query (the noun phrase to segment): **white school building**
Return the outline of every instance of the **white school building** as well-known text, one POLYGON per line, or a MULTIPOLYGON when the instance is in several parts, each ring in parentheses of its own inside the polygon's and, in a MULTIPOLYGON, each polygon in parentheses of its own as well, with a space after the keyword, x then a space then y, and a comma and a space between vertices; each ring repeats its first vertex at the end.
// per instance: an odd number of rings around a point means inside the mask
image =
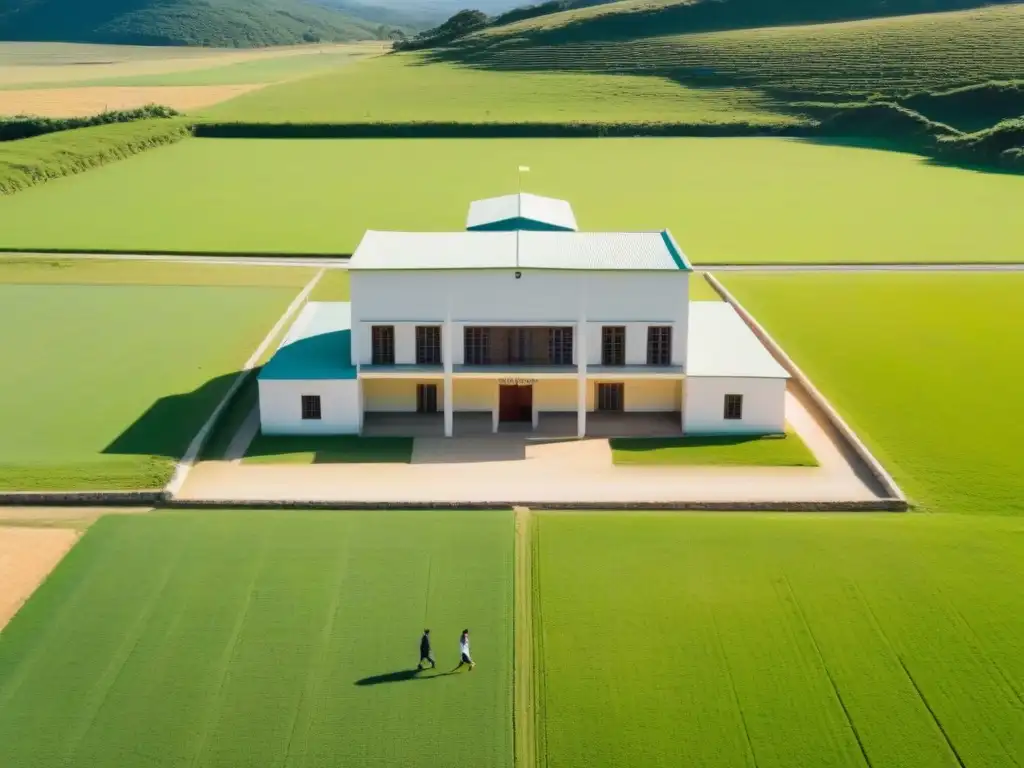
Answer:
POLYGON ((306 305, 258 379, 261 428, 265 434, 337 434, 446 436, 529 430, 552 436, 650 436, 783 433, 785 426, 785 397, 788 375, 727 302, 690 302, 691 265, 669 232, 579 232, 569 203, 525 194, 474 202, 464 232, 367 232, 350 261, 351 302, 312 302, 306 305))

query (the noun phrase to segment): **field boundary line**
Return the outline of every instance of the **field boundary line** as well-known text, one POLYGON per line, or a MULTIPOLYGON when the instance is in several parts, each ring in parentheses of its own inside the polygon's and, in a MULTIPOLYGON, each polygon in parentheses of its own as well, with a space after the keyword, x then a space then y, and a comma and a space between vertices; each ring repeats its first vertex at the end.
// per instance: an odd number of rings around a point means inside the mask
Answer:
POLYGON ((513 666, 513 723, 514 765, 518 768, 537 768, 542 764, 538 761, 536 736, 537 714, 537 700, 535 662, 534 658, 533 555, 531 510, 525 507, 514 507, 514 534, 515 538, 514 559, 513 666))
POLYGON ((245 363, 242 369, 236 376, 228 390, 191 441, 184 455, 177 464, 172 475, 163 492, 164 499, 173 499, 180 490, 219 419, 253 370, 264 353, 278 336, 286 325, 306 302, 309 296, 327 269, 322 267, 293 300, 257 348, 245 363))
POLYGON ((782 366, 787 370, 804 390, 811 400, 822 412, 837 432, 865 464, 891 499, 901 502, 905 510, 909 505, 907 498, 896 482, 885 468, 805 374, 758 321, 753 316, 724 286, 713 274, 705 272, 705 279, 722 298, 731 305, 782 366))

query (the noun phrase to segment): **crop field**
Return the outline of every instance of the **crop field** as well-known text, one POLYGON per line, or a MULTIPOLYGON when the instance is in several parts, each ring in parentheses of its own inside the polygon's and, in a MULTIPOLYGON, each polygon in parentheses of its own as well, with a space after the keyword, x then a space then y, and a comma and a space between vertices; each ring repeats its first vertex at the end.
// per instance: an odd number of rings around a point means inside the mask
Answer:
POLYGON ((731 88, 689 89, 667 78, 577 73, 519 73, 512 75, 442 63, 428 63, 422 56, 410 54, 375 58, 319 76, 274 86, 203 112, 213 120, 264 123, 381 123, 455 122, 464 123, 526 122, 549 123, 580 122, 676 123, 713 124, 743 122, 762 126, 793 124, 801 121, 772 108, 766 99, 752 92, 731 88))
POLYGON ((583 230, 670 230, 694 263, 743 262, 1018 261, 1024 259, 1024 219, 1017 214, 1024 191, 1024 177, 968 171, 929 163, 911 154, 785 139, 647 139, 453 140, 312 140, 192 139, 0 199, 0 248, 41 248, 345 254, 354 251, 366 229, 433 230, 463 229, 469 201, 515 190, 519 163, 532 168, 523 178, 525 190, 570 200, 583 230), (956 216, 935 216, 935 210, 956 210, 956 216), (58 215, 62 226, 49 226, 58 215))
POLYGON ((6 86, 10 88, 58 88, 96 86, 163 86, 201 86, 275 83, 315 74, 348 64, 375 51, 367 46, 353 45, 338 51, 335 46, 327 47, 323 53, 294 53, 289 55, 267 56, 237 61, 225 54, 223 63, 205 68, 181 70, 149 74, 125 75, 66 81, 43 81, 39 83, 17 83, 6 86))
POLYGON ((620 765, 785 768, 794 766, 843 767, 1014 768, 1024 752, 1024 657, 1021 653, 1024 622, 1019 600, 1020 564, 1024 556, 1024 520, 946 515, 858 516, 706 514, 597 515, 544 513, 536 516, 539 617, 541 742, 550 768, 620 765))
POLYGON ((52 43, 9 43, 0 43, 0 88, 68 87, 74 85, 220 85, 276 82, 297 75, 315 72, 323 63, 342 64, 359 57, 380 52, 381 43, 287 47, 259 49, 218 49, 185 47, 131 46, 52 43))
POLYGON ((0 765, 27 767, 107 768, 173 766, 324 765, 481 766, 512 768, 511 687, 512 522, 510 513, 378 512, 182 512, 106 517, 95 524, 5 631, 0 646, 0 765), (431 627, 438 669, 414 676, 420 631, 431 627), (470 628, 476 670, 456 672, 459 631, 470 628))
POLYGON ((152 104, 157 104, 184 112, 200 109, 228 100, 262 87, 258 84, 228 85, 112 87, 105 86, 37 89, 31 90, 0 90, 0 116, 15 116, 26 115, 63 118, 72 117, 88 117, 112 111, 137 109, 152 104))
POLYGON ((797 91, 809 94, 894 95, 956 87, 967 84, 1024 77, 1024 3, 958 12, 883 18, 831 24, 779 26, 693 34, 666 34, 666 26, 653 24, 646 34, 615 40, 589 37, 587 25, 570 26, 586 15, 601 15, 603 6, 492 29, 470 41, 463 50, 442 55, 456 56, 465 63, 490 70, 536 72, 644 73, 672 77, 683 83, 739 87, 759 91, 797 91))
POLYGON ((0 381, 0 419, 5 425, 0 441, 0 490, 68 490, 158 488, 166 481, 174 464, 224 393, 235 375, 311 275, 313 270, 129 263, 77 262, 0 262, 0 345, 10 363, 0 381))
POLYGON ((824 275, 726 275, 722 282, 762 323, 871 448, 908 494, 925 509, 980 514, 1024 514, 1024 481, 1017 424, 1024 423, 1024 407, 1018 394, 1024 356, 1024 306, 1019 299, 1024 287, 1024 274, 850 274, 824 275))

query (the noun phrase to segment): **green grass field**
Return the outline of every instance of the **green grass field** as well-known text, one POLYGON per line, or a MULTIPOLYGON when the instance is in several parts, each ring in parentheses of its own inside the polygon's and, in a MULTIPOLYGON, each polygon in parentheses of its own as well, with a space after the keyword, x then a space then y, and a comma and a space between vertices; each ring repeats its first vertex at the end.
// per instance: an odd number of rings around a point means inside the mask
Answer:
POLYGON ((970 83, 1019 78, 1024 74, 1024 49, 1018 44, 1024 31, 1024 3, 949 13, 932 13, 826 24, 794 24, 772 27, 744 24, 752 28, 692 34, 677 34, 694 30, 680 13, 675 30, 667 14, 643 16, 635 13, 638 5, 649 7, 655 3, 617 3, 612 8, 623 11, 619 22, 647 23, 647 27, 621 25, 618 36, 595 30, 586 20, 612 9, 600 6, 526 21, 494 29, 470 39, 460 50, 441 52, 439 56, 455 56, 475 66, 503 72, 511 79, 518 72, 656 73, 688 84, 723 88, 730 86, 756 93, 790 91, 826 95, 894 95, 950 88, 970 83))
POLYGON ((974 172, 935 165, 910 154, 790 140, 746 139, 356 140, 258 140, 192 139, 127 160, 0 199, 0 247, 342 253, 353 251, 366 229, 446 230, 463 228, 469 201, 515 190, 517 164, 532 166, 524 181, 526 190, 571 200, 583 230, 636 230, 669 228, 693 262, 838 261, 1019 261, 1024 259, 1024 218, 1018 216, 1016 201, 1024 196, 1024 177, 974 172), (956 210, 956 216, 935 216, 935 210, 956 210), (61 227, 48 225, 58 215, 61 227))
POLYGON ((230 267, 230 273, 221 268, 191 265, 85 262, 10 264, 0 259, 0 345, 9 363, 0 382, 0 418, 6 426, 0 439, 0 490, 62 490, 156 488, 165 483, 173 466, 245 362, 308 278, 311 270, 230 267))
POLYGON ((763 466, 817 466, 817 460, 797 434, 790 432, 783 436, 758 437, 711 436, 705 437, 661 438, 615 438, 610 441, 613 463, 620 465, 763 466))
POLYGON ((289 511, 284 513, 182 512, 101 518, 4 632, 0 644, 0 765, 24 768, 108 768, 173 766, 366 765, 511 767, 511 684, 512 522, 510 513, 411 512, 321 513, 289 511), (438 670, 414 677, 420 631, 431 627, 438 670), (458 660, 458 634, 469 627, 477 669, 448 675, 458 660))
POLYGON ((1020 470, 1021 451, 1017 425, 1024 422, 1024 405, 1018 395, 1024 357, 1024 306, 1019 299, 1024 287, 1024 274, 943 274, 725 275, 722 282, 755 315, 867 443, 908 494, 927 509, 985 514, 1024 514, 1024 477, 1020 470))
POLYGON ((243 463, 264 464, 268 463, 313 464, 338 463, 410 463, 414 441, 410 438, 331 436, 266 436, 258 433, 246 451, 243 463))
POLYGON ((759 125, 797 124, 801 120, 776 110, 762 95, 742 89, 687 88, 667 78, 627 75, 548 72, 510 74, 428 61, 421 56, 408 54, 375 58, 319 76, 266 88, 207 109, 202 113, 212 120, 265 123, 378 123, 456 122, 465 123, 522 122, 673 123, 715 124, 744 122, 759 125))
POLYGON ((686 515, 591 515, 550 513, 538 515, 539 632, 542 738, 549 768, 637 765, 724 768, 861 767, 1014 768, 1024 752, 1024 657, 1021 653, 1024 619, 1019 602, 1020 564, 1024 558, 1024 521, 956 516, 686 515))

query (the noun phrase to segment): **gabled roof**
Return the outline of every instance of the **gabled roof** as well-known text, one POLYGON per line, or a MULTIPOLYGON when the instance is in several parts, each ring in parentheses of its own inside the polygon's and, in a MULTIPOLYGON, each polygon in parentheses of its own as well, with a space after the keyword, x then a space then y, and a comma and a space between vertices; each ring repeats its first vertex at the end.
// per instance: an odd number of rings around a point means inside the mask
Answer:
POLYGON ((575 270, 675 271, 692 269, 668 231, 625 233, 536 232, 532 231, 508 232, 412 233, 368 231, 349 262, 349 270, 532 269, 575 270))
POLYGON ((263 366, 257 379, 264 380, 356 379, 356 369, 351 364, 351 312, 349 302, 309 302, 301 311, 270 361, 263 366))
POLYGON ((471 231, 507 231, 522 230, 545 231, 574 231, 578 229, 575 217, 571 206, 567 201, 524 193, 475 201, 471 203, 468 214, 466 228, 471 231))
POLYGON ((698 301, 690 303, 688 325, 686 376, 697 377, 769 378, 782 379, 790 378, 789 374, 774 358, 730 304, 716 301, 698 301))

